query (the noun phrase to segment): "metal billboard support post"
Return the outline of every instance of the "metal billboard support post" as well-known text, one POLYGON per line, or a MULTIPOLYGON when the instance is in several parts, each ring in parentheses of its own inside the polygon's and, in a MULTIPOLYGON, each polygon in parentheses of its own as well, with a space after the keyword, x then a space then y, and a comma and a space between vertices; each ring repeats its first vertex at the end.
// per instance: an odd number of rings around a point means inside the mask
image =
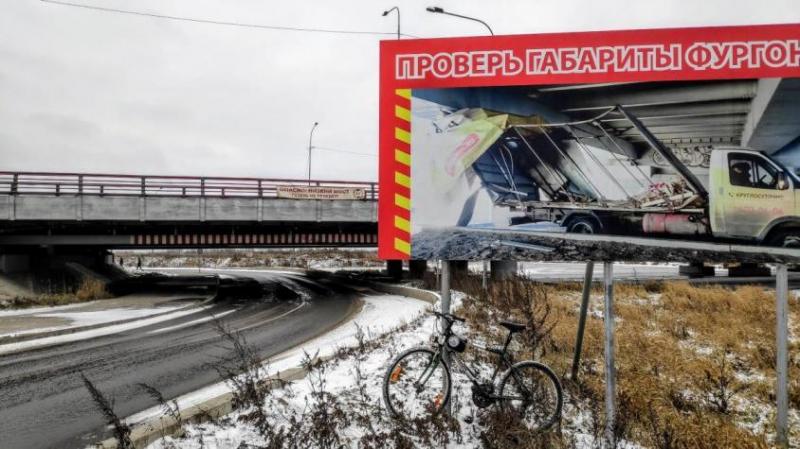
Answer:
MULTIPOLYGON (((451 269, 450 262, 444 259, 441 263, 441 313, 450 313, 451 291, 450 293, 451 269)), ((449 353, 447 352, 446 347, 443 353, 444 360, 449 366, 450 360, 449 353)), ((451 402, 449 399, 445 407, 445 412, 450 415, 451 409, 451 402)), ((443 330, 447 324, 443 317, 441 324, 443 330)))
POLYGON ((615 360, 614 337, 614 321, 613 298, 614 287, 613 270, 613 262, 606 261, 603 266, 604 284, 604 323, 605 333, 604 346, 605 366, 605 381, 606 385, 605 398, 606 419, 605 430, 605 438, 606 448, 610 449, 615 447, 615 431, 614 433, 616 411, 615 407, 616 393, 616 379, 615 360))
POLYGON ((788 320, 788 270, 786 264, 778 264, 776 268, 776 382, 776 400, 777 404, 776 423, 776 445, 781 448, 788 449, 788 320))
POLYGON ((484 260, 483 262, 482 260, 482 288, 484 291, 487 290, 487 279, 488 265, 488 261, 484 260))
POLYGON ((577 379, 582 349, 586 321, 593 278, 594 262, 589 260, 586 264, 580 311, 573 361, 571 373, 571 378, 573 381, 577 379))

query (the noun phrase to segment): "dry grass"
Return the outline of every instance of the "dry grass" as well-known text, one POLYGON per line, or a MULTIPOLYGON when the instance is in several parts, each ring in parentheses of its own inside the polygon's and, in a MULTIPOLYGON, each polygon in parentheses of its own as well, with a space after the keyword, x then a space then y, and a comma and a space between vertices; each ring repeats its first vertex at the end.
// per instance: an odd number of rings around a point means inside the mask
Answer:
POLYGON ((86 278, 82 282, 73 293, 54 293, 42 294, 32 297, 16 297, 7 299, 0 301, 0 309, 15 309, 45 306, 57 306, 102 299, 110 298, 111 294, 105 289, 105 284, 98 280, 86 278))
MULTIPOLYGON (((717 287, 693 287, 686 283, 669 283, 616 285, 618 396, 619 415, 616 429, 620 437, 647 447, 664 448, 766 448, 774 431, 775 300, 773 291, 751 286, 728 289, 717 287)), ((491 324, 502 318, 512 318, 532 326, 518 350, 519 358, 535 357, 550 365, 562 377, 573 405, 597 410, 597 420, 602 422, 601 404, 604 388, 603 355, 602 292, 594 286, 585 336, 581 373, 577 382, 566 380, 571 367, 581 288, 579 284, 544 285, 522 279, 494 282, 487 293, 481 289, 479 279, 457 279, 455 287, 469 294, 462 310, 477 330, 497 340, 505 334, 491 324)), ((800 408, 800 344, 795 339, 790 349, 790 407, 800 408)), ((790 303, 790 322, 800 321, 800 302, 793 299, 790 303)), ((800 439, 800 429, 796 424, 791 433, 795 440, 800 439)))
POLYGON ((88 301, 98 299, 104 299, 109 297, 110 295, 107 291, 103 282, 95 279, 85 278, 74 294, 78 301, 88 301))

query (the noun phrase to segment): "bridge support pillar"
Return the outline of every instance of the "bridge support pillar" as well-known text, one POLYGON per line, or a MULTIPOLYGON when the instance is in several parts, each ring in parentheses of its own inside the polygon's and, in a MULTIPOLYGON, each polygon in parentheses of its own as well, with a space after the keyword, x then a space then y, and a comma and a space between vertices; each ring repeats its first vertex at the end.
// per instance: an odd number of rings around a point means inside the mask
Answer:
POLYGON ((8 274, 21 273, 26 272, 30 270, 30 255, 26 254, 4 254, 0 256, 0 273, 8 274))
POLYGON ((498 280, 507 279, 511 278, 517 274, 518 264, 516 261, 508 260, 492 260, 490 263, 491 280, 498 280))
POLYGON ((403 271, 403 264, 402 260, 386 260, 386 267, 387 275, 395 280, 401 280, 403 271))
POLYGON ((427 270, 427 260, 409 260, 409 276, 414 279, 423 279, 424 275, 427 270))
POLYGON ((715 272, 713 266, 708 266, 703 263, 691 263, 687 265, 683 265, 679 266, 679 274, 693 278, 703 277, 710 276, 714 276, 715 272))

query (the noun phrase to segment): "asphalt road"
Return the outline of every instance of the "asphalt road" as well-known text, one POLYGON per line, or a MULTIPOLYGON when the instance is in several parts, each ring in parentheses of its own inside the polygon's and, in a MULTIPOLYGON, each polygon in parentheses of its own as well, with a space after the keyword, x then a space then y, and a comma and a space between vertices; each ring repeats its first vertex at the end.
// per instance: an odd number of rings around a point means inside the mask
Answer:
MULTIPOLYGON (((108 435, 103 419, 92 402, 80 376, 81 371, 109 398, 113 398, 115 410, 122 418, 157 404, 136 383, 145 383, 156 388, 167 398, 179 396, 220 380, 212 364, 228 354, 213 321, 187 324, 208 317, 209 310, 112 335, 8 355, 0 356, 0 449, 47 448, 82 448, 108 435)), ((249 272, 241 274, 266 283, 277 282, 295 287, 300 284, 312 294, 301 308, 298 300, 225 300, 215 303, 210 311, 216 315, 228 313, 220 319, 227 328, 242 331, 248 341, 264 359, 300 344, 335 327, 353 311, 357 303, 357 295, 345 289, 308 280, 299 275, 249 272)))

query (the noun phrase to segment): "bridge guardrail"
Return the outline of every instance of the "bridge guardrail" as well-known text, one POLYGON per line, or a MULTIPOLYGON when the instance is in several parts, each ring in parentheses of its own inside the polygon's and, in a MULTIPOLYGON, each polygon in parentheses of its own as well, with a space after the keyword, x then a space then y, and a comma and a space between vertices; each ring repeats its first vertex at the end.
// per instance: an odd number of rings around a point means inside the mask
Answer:
POLYGON ((141 175, 98 174, 94 173, 14 172, 0 172, 0 194, 89 195, 101 196, 106 195, 200 197, 277 197, 278 186, 296 186, 341 187, 360 188, 365 190, 365 200, 378 200, 378 184, 373 182, 326 180, 314 180, 259 178, 141 175))

